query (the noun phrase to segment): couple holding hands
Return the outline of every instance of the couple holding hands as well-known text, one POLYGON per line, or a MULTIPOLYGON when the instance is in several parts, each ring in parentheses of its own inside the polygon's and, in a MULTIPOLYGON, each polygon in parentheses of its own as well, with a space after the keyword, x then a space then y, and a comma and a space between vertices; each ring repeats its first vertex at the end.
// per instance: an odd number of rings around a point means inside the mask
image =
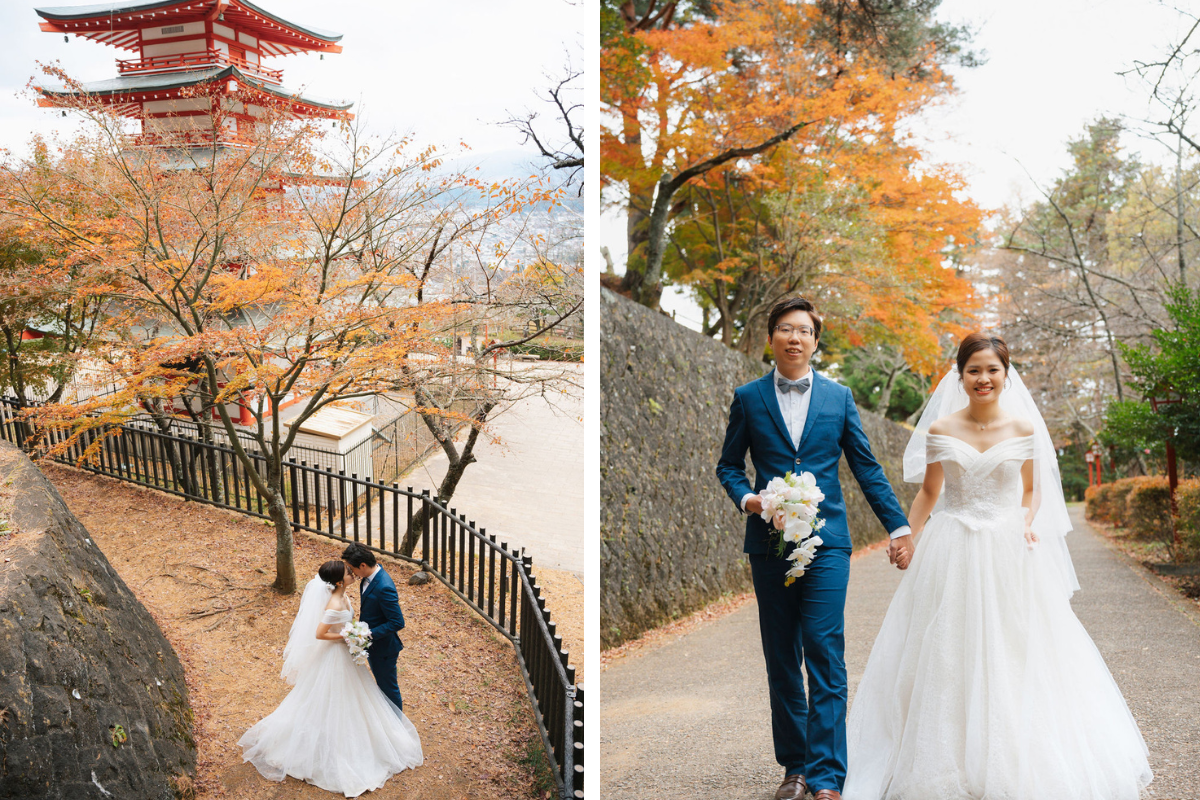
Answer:
POLYGON ((1078 587, 1063 536, 1071 530, 1050 435, 1001 338, 976 332, 962 339, 954 369, 940 382, 905 450, 904 479, 922 484, 906 518, 866 438, 850 390, 815 372, 809 364, 820 340, 822 320, 810 301, 797 297, 777 303, 769 316, 768 335, 777 368, 735 391, 717 475, 733 502, 747 515, 744 549, 750 559, 767 670, 775 756, 786 772, 776 800, 797 800, 811 791, 816 800, 946 800, 962 798, 1084 800, 1136 800, 1152 778, 1143 738, 1101 656, 1070 607, 1070 596, 1078 587), (890 539, 888 559, 905 572, 873 646, 850 713, 844 647, 844 612, 852 549, 837 470, 842 454, 890 539), (785 586, 790 561, 778 554, 773 527, 763 516, 762 490, 773 477, 811 472, 821 490, 822 543, 802 576, 785 586), (757 473, 753 488, 745 470, 748 451, 757 473))

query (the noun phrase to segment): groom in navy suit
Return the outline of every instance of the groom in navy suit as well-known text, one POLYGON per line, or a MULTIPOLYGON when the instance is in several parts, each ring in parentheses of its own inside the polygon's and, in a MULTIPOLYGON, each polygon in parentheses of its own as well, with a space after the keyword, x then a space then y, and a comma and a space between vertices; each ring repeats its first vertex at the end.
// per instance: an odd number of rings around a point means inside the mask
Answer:
POLYGON ((353 543, 344 550, 342 557, 350 572, 360 579, 360 598, 359 619, 371 628, 371 642, 368 648, 368 663, 378 686, 398 709, 403 709, 403 703, 397 680, 397 658, 404 646, 397 633, 406 626, 394 583, 386 571, 379 566, 373 553, 358 543, 353 543))
POLYGON ((843 454, 876 516, 892 537, 888 556, 893 562, 912 547, 907 520, 883 471, 873 455, 850 390, 812 371, 809 362, 819 343, 822 321, 809 300, 797 296, 777 303, 769 315, 768 338, 777 368, 735 391, 717 475, 732 500, 747 516, 744 550, 749 556, 759 612, 760 630, 768 676, 775 757, 785 769, 785 779, 774 796, 779 800, 798 800, 811 788, 817 800, 839 800, 847 769, 846 724, 848 693, 844 649, 844 610, 852 549, 838 473, 839 457, 843 454), (762 517, 760 492, 771 479, 789 472, 811 471, 825 496, 818 513, 827 522, 819 534, 823 541, 806 573, 790 586, 783 585, 791 562, 775 554, 775 537, 762 517), (753 489, 747 477, 745 457, 748 450, 757 473, 753 489), (808 674, 807 698, 801 670, 802 663, 808 674))

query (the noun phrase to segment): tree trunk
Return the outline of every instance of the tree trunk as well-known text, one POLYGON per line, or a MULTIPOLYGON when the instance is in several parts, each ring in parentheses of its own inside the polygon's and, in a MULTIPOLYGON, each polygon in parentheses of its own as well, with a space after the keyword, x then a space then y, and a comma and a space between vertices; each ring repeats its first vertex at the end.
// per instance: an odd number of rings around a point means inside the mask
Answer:
POLYGON ((214 437, 211 423, 212 399, 214 394, 207 391, 207 379, 201 377, 199 391, 199 413, 192 409, 190 402, 184 396, 184 406, 193 423, 197 426, 199 437, 209 447, 203 448, 202 467, 208 474, 211 498, 214 502, 225 503, 222 484, 217 468, 217 460, 213 457, 214 449, 217 445, 214 437))
POLYGON ((919 421, 922 414, 927 406, 929 401, 933 395, 932 388, 926 392, 921 404, 915 411, 906 418, 905 423, 911 426, 915 426, 919 421))
POLYGON ((275 528, 276 538, 276 577, 273 586, 279 593, 287 595, 296 592, 296 580, 294 558, 294 542, 291 522, 282 486, 282 470, 271 464, 268 468, 269 487, 268 498, 269 516, 275 528))
POLYGON ((147 404, 149 413, 161 433, 165 435, 162 442, 167 455, 172 473, 182 492, 186 495, 194 495, 189 469, 185 471, 178 444, 173 438, 165 438, 172 436, 173 421, 169 416, 162 413, 152 404, 147 404))
MULTIPOLYGON (((449 462, 447 471, 438 488, 436 499, 444 505, 451 499, 469 464, 476 462, 473 452, 481 427, 496 404, 490 401, 485 403, 473 417, 474 423, 462 450, 456 456, 447 451, 449 462)), ((427 516, 428 505, 422 503, 421 509, 415 513, 410 520, 406 535, 401 547, 401 554, 411 558, 421 536, 427 516)), ((426 415, 422 415, 428 426, 432 421, 426 415)))
POLYGON ((900 366, 894 366, 888 373, 887 378, 882 388, 880 397, 875 410, 880 415, 886 417, 897 374, 900 370, 900 366))
POLYGON ((664 174, 659 180, 647 229, 646 254, 645 271, 631 288, 632 300, 656 311, 659 307, 662 291, 662 265, 666 242, 666 231, 671 205, 671 200, 677 186, 673 176, 664 174))
POLYGON ((1181 137, 1177 144, 1176 154, 1177 156, 1175 174, 1176 204, 1176 241, 1180 284, 1186 286, 1186 264, 1184 252, 1184 199, 1182 179, 1182 152, 1183 142, 1181 137))
POLYGON ((9 382, 16 397, 16 405, 18 409, 24 409, 26 401, 23 374, 17 349, 20 345, 20 336, 14 333, 13 329, 8 324, 0 327, 4 333, 8 357, 9 382))
MULTIPOLYGON (((645 269, 644 252, 639 252, 640 246, 646 242, 648 211, 654 199, 654 183, 647 183, 638 173, 630 176, 628 183, 630 197, 626 209, 626 230, 627 242, 625 272, 621 285, 621 292, 630 294, 635 286, 640 285, 645 269)), ((635 111, 632 115, 622 108, 623 122, 623 141, 632 148, 640 151, 642 137, 635 111)))

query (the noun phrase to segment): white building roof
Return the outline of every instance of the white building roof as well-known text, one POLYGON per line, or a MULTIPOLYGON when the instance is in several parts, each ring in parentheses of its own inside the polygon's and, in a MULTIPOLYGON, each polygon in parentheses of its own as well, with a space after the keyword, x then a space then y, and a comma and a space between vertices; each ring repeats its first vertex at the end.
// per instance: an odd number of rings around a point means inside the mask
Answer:
MULTIPOLYGON (((304 433, 337 440, 344 439, 353 432, 365 425, 369 425, 372 420, 371 416, 347 409, 326 406, 310 417, 301 424, 299 430, 304 433)), ((293 421, 283 421, 283 425, 291 426, 293 421)))

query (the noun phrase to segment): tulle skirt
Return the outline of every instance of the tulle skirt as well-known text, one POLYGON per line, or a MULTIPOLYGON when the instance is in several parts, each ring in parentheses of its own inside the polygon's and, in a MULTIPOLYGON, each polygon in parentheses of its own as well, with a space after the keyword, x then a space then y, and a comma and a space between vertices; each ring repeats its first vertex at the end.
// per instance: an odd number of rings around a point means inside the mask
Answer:
POLYGON ((984 524, 941 512, 931 519, 889 608, 853 702, 848 719, 848 776, 843 796, 850 800, 1135 800, 1152 777, 1142 736, 1101 656, 1071 608, 1053 552, 1024 546, 1022 510, 1015 508, 984 524))
POLYGON ((281 782, 288 775, 350 798, 381 787, 391 775, 422 764, 423 758, 419 736, 414 726, 377 686, 369 668, 355 664, 343 643, 331 641, 322 643, 321 651, 301 672, 293 689, 273 712, 248 730, 239 741, 245 761, 250 761, 265 778, 281 782))

